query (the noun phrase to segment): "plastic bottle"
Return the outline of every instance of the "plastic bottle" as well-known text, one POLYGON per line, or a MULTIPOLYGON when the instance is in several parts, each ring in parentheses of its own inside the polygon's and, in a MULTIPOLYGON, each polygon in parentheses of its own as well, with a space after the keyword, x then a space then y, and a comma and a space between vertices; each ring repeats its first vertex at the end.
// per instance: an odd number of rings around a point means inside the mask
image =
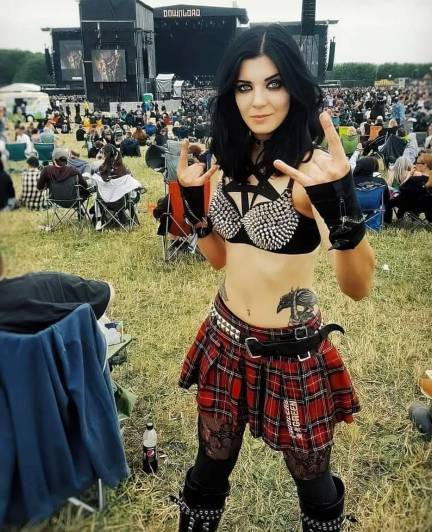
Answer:
POLYGON ((146 423, 146 429, 143 435, 143 469, 145 473, 150 474, 154 474, 158 471, 157 450, 157 435, 153 423, 146 423))

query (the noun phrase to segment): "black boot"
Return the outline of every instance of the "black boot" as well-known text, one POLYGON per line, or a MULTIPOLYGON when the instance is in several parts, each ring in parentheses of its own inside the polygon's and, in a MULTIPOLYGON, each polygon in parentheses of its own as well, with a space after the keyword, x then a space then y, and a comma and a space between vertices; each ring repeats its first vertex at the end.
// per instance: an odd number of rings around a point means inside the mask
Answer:
POLYGON ((191 476, 192 468, 187 473, 183 490, 179 492, 179 497, 171 496, 171 500, 179 506, 180 511, 179 528, 179 532, 212 532, 216 531, 224 510, 224 503, 226 498, 229 494, 229 484, 224 492, 206 493, 202 492, 191 480, 191 476))
POLYGON ((319 532, 323 531, 336 532, 341 532, 343 523, 347 520, 352 522, 356 522, 355 518, 351 516, 343 516, 345 490, 343 482, 340 478, 333 476, 337 492, 337 500, 330 505, 315 505, 300 501, 302 527, 303 532, 319 532))

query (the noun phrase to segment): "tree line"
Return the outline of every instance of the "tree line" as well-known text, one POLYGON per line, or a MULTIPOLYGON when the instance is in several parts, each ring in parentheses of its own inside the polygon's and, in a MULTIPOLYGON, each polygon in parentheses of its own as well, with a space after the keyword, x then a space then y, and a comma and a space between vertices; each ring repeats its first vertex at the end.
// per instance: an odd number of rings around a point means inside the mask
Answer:
MULTIPOLYGON (((402 77, 415 78, 422 78, 427 72, 432 73, 432 63, 423 64, 407 63, 386 63, 382 64, 364 63, 352 63, 336 64, 333 71, 327 72, 327 79, 361 81, 371 85, 376 80, 402 77)), ((18 50, 0 49, 0 87, 14 82, 44 84, 52 82, 47 71, 44 54, 27 51, 18 50)))
POLYGON ((45 57, 43 53, 38 53, 27 51, 10 49, 0 49, 0 86, 7 85, 11 83, 26 83, 47 84, 52 82, 48 74, 45 62, 45 57))
POLYGON ((342 80, 352 80, 363 81, 372 86, 375 80, 402 78, 411 78, 418 79, 423 78, 426 73, 432 74, 432 63, 385 63, 381 64, 365 63, 346 63, 336 64, 333 71, 327 72, 327 79, 342 80))

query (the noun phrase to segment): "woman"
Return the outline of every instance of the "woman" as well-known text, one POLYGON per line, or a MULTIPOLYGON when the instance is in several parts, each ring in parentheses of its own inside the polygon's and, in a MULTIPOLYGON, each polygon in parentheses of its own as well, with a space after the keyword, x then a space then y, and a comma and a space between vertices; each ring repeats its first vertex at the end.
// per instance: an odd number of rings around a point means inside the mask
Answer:
POLYGON ((313 288, 313 273, 320 242, 329 253, 339 285, 344 293, 357 300, 366 296, 370 289, 374 265, 373 253, 368 243, 347 160, 331 119, 325 112, 319 116, 321 93, 306 67, 295 41, 280 25, 254 27, 237 38, 227 51, 218 76, 218 91, 212 106, 212 142, 210 148, 217 162, 206 173, 202 163, 188 164, 188 142, 183 143, 178 168, 178 179, 182 185, 187 217, 197 231, 200 250, 215 269, 225 268, 225 277, 208 317, 201 327, 183 365, 179 386, 187 388, 197 382, 199 448, 194 466, 187 472, 185 484, 179 498, 173 498, 180 505, 180 530, 216 530, 229 490, 229 477, 236 462, 247 422, 254 437, 261 437, 271 447, 282 452, 288 469, 296 482, 302 513, 303 531, 340 529, 343 518, 344 487, 342 481, 330 473, 329 464, 334 427, 338 421, 350 422, 359 405, 348 374, 336 350, 326 338, 330 330, 342 330, 337 324, 322 327, 321 316, 313 288), (210 179, 212 199, 207 217, 203 205, 204 183, 210 179), (330 154, 314 148, 314 139, 320 140, 322 122, 330 154))
POLYGON ((140 126, 137 126, 131 137, 138 141, 139 145, 141 146, 145 146, 147 141, 147 135, 140 126))
POLYGON ((398 158, 393 169, 395 182, 399 184, 399 193, 392 198, 391 205, 397 209, 396 214, 399 220, 403 218, 406 212, 410 212, 418 216, 424 212, 427 221, 432 223, 432 180, 431 176, 432 172, 432 154, 422 153, 417 158, 416 166, 412 165, 410 160, 405 157, 398 158))
MULTIPOLYGON (((129 169, 127 169, 122 160, 122 156, 117 148, 111 144, 108 144, 103 147, 103 152, 104 160, 97 173, 92 176, 91 179, 97 187, 99 202, 109 211, 114 211, 118 214, 118 218, 122 224, 128 224, 136 218, 134 204, 138 203, 140 196, 140 191, 143 187, 132 175, 129 169)), ((104 211, 100 213, 96 205, 95 219, 96 229, 102 229, 104 224, 112 221, 112 216, 104 216, 104 211)))

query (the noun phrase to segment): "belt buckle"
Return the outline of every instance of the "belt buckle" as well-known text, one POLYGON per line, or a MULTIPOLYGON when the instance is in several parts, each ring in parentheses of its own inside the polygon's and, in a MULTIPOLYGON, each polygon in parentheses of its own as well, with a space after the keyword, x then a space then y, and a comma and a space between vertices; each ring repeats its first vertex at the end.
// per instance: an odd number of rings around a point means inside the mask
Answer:
POLYGON ((245 347, 248 354, 251 358, 261 358, 261 355, 256 355, 252 354, 248 345, 248 341, 251 340, 259 341, 254 337, 247 337, 244 341, 245 347))
POLYGON ((308 330, 306 326, 301 326, 294 329, 294 335, 296 340, 300 340, 304 339, 308 337, 308 330))
POLYGON ((304 357, 304 355, 297 355, 298 360, 299 362, 303 362, 310 359, 311 358, 311 354, 309 350, 304 357))

